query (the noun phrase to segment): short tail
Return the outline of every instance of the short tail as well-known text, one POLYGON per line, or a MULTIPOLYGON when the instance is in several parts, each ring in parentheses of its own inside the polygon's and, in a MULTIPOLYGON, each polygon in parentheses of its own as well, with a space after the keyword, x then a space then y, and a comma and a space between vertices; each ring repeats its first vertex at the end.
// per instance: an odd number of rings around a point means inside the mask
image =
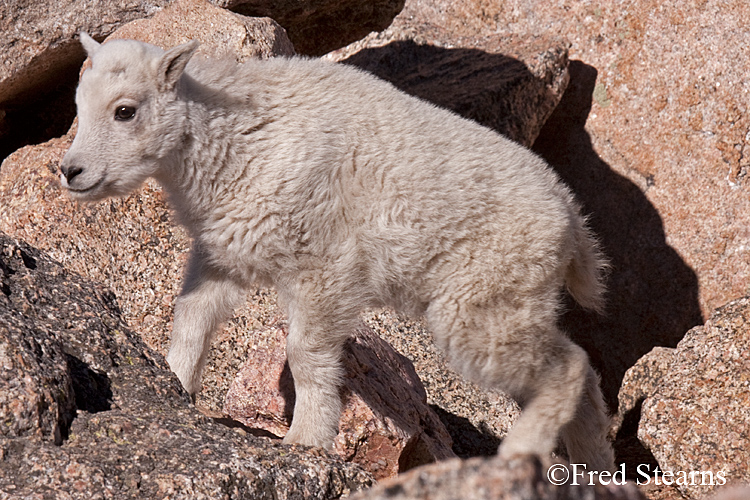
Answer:
POLYGON ((566 271, 565 280, 568 291, 579 304, 587 309, 593 310, 601 314, 604 312, 606 304, 606 288, 604 282, 610 267, 609 262, 601 251, 599 244, 583 220, 577 226, 575 237, 575 247, 571 261, 566 271))

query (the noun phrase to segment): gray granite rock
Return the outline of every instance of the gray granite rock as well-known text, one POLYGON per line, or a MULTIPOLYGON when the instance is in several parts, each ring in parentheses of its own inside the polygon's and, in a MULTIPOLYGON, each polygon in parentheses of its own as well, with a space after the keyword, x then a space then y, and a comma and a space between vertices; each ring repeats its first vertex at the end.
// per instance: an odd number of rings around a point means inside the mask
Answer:
POLYGON ((372 484, 372 477, 356 465, 343 463, 321 451, 281 445, 278 441, 253 436, 236 423, 234 429, 201 414, 193 406, 176 377, 170 372, 162 356, 152 351, 123 323, 113 294, 101 285, 71 273, 34 248, 0 234, 0 393, 11 397, 0 400, 3 433, 0 437, 0 491, 3 498, 320 498, 335 498, 372 484))
POLYGON ((668 365, 659 370, 663 375, 651 387, 643 403, 638 437, 653 454, 662 472, 674 474, 661 480, 673 483, 687 499, 702 499, 723 485, 750 482, 750 462, 747 451, 750 447, 750 427, 747 408, 750 404, 750 297, 744 297, 717 309, 705 325, 691 329, 677 346, 668 365))

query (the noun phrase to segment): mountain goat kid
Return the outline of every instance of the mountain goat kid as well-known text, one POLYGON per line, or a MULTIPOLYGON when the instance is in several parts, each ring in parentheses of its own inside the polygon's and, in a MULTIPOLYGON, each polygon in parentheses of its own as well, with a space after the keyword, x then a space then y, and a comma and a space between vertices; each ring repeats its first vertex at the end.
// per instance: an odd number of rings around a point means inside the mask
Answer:
POLYGON ((235 63, 195 59, 187 66, 197 46, 196 41, 165 50, 133 40, 117 40, 101 45, 83 33, 80 39, 92 61, 77 89, 79 132, 61 164, 61 182, 75 200, 90 201, 131 193, 149 176, 158 180, 193 241, 182 292, 176 303, 172 343, 167 360, 189 393, 197 394, 213 331, 229 317, 251 283, 275 287, 289 317, 288 360, 297 393, 293 421, 284 442, 330 447, 336 435, 341 406, 340 395, 342 347, 364 308, 387 306, 425 318, 437 344, 460 373, 489 387, 503 389, 519 400, 524 411, 498 450, 502 456, 552 453, 560 435, 572 460, 602 471, 614 468, 612 448, 606 437, 609 424, 596 376, 585 353, 556 327, 564 285, 582 306, 600 311, 603 305, 602 269, 606 266, 571 194, 545 163, 527 149, 473 122, 398 91, 393 86, 355 68, 304 58, 282 58, 235 63))

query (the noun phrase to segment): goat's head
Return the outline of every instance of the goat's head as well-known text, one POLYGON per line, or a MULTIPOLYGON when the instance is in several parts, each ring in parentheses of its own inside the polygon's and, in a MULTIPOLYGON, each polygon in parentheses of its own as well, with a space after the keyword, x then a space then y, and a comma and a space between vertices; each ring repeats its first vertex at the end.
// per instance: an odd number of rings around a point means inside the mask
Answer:
POLYGON ((83 32, 80 40, 91 60, 91 67, 83 72, 76 94, 78 117, 78 132, 61 165, 61 183, 78 200, 94 201, 110 196, 123 196, 138 188, 147 177, 156 175, 161 167, 172 158, 184 139, 186 111, 184 104, 178 97, 180 83, 185 67, 198 45, 195 41, 175 47, 166 52, 152 45, 131 40, 115 40, 100 44, 83 32))

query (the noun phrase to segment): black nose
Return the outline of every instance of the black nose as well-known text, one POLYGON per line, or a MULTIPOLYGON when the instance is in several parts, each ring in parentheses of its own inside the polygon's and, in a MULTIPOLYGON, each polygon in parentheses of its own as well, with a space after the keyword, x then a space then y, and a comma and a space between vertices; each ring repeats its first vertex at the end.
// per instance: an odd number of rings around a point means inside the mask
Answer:
POLYGON ((61 168, 62 173, 65 177, 69 183, 78 175, 82 172, 82 168, 74 165, 72 166, 62 165, 61 168))

